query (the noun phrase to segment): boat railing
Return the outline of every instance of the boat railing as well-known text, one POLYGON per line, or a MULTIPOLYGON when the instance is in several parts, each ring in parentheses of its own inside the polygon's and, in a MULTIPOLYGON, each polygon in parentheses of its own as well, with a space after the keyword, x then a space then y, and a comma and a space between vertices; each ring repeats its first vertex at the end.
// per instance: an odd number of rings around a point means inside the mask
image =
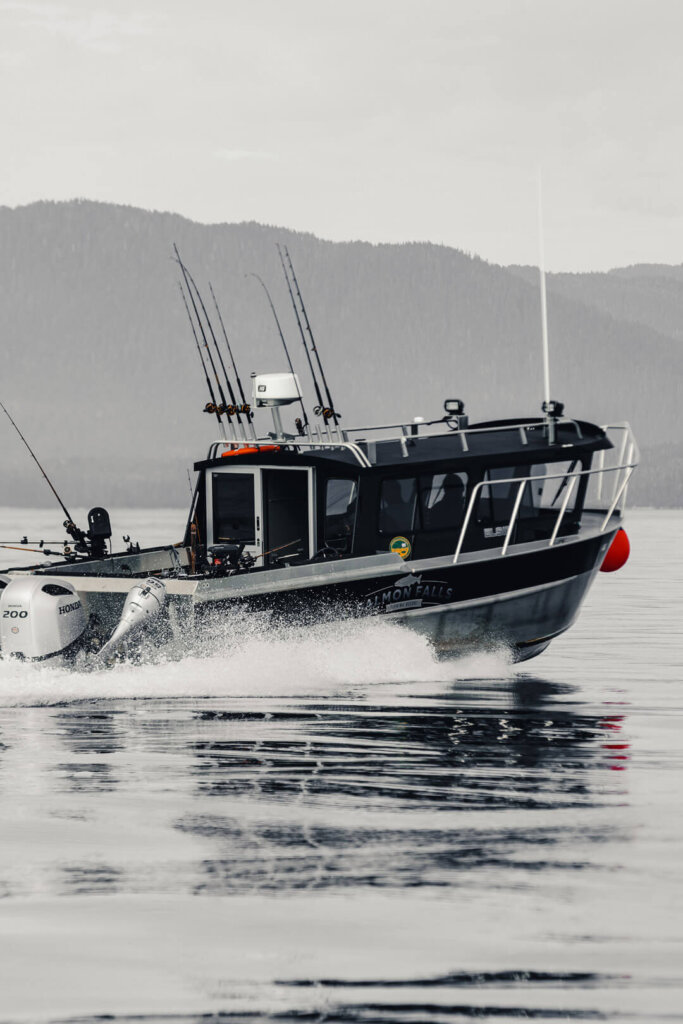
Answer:
MULTIPOLYGON (((426 438, 450 435, 458 439, 464 453, 470 450, 469 440, 477 436, 506 432, 517 432, 522 446, 529 443, 528 431, 547 430, 547 421, 540 419, 523 423, 471 428, 459 426, 457 418, 442 418, 434 421, 421 421, 352 428, 329 430, 327 439, 318 427, 318 437, 302 438, 288 436, 280 440, 272 435, 254 440, 223 439, 213 442, 209 450, 208 460, 216 458, 220 449, 238 449, 246 446, 260 448, 277 444, 297 450, 320 451, 348 451, 362 467, 369 467, 374 463, 361 446, 365 442, 369 446, 382 441, 398 440, 403 447, 404 455, 408 455, 407 441, 417 437, 426 438), (374 436, 371 441, 353 435, 369 434, 385 436, 374 436)), ((556 427, 569 426, 575 433, 579 441, 583 437, 580 425, 575 419, 561 418, 553 421, 556 427)))
POLYGON ((549 548, 555 545, 571 499, 582 477, 589 477, 589 486, 595 484, 595 491, 589 496, 588 489, 583 509, 605 513, 600 525, 600 532, 605 532, 614 514, 623 510, 629 481, 638 463, 639 455, 638 447, 630 427, 626 422, 603 427, 606 433, 617 435, 619 442, 612 448, 598 452, 597 465, 585 470, 572 470, 556 473, 480 481, 473 487, 453 558, 453 565, 458 562, 476 508, 484 488, 493 488, 505 485, 516 486, 516 492, 508 524, 501 527, 501 533, 504 537, 501 548, 501 556, 505 556, 509 550, 522 503, 525 488, 532 483, 537 484, 555 480, 561 481, 557 496, 564 490, 564 494, 548 541, 549 548), (616 453, 614 466, 609 464, 609 456, 616 453))
MULTIPOLYGON (((541 419, 520 423, 511 423, 494 426, 476 427, 461 427, 457 417, 444 417, 432 421, 417 420, 407 423, 397 423, 349 428, 342 432, 345 439, 349 440, 352 435, 381 433, 387 436, 373 437, 373 441, 398 440, 404 443, 408 438, 441 436, 450 434, 457 437, 464 453, 470 450, 469 440, 479 435, 506 432, 517 432, 522 445, 527 445, 529 441, 528 432, 531 430, 538 431, 539 427, 547 430, 548 421, 541 419)), ((556 428, 568 425, 575 433, 579 441, 584 437, 578 421, 565 417, 552 420, 556 428)))
POLYGON ((333 451, 348 452, 361 467, 368 468, 372 465, 366 454, 362 450, 357 443, 346 441, 315 441, 297 438, 289 438, 279 439, 270 437, 249 442, 228 440, 219 440, 212 443, 207 457, 209 461, 217 458, 220 449, 237 451, 246 447, 255 451, 261 450, 265 452, 272 451, 274 446, 312 452, 319 451, 333 451))

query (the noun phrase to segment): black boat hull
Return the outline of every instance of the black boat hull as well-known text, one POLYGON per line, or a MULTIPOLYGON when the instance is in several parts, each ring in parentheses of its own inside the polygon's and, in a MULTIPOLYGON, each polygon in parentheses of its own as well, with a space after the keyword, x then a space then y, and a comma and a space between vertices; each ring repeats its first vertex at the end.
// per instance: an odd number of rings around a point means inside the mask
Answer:
POLYGON ((616 531, 612 530, 549 547, 456 564, 434 561, 410 564, 359 579, 337 582, 320 580, 308 586, 293 580, 291 587, 223 599, 218 594, 196 605, 195 612, 200 615, 230 614, 237 601, 249 610, 270 612, 275 620, 303 624, 342 618, 384 616, 427 637, 441 656, 460 656, 467 651, 508 647, 516 660, 526 660, 541 653, 552 639, 571 627, 616 531))
MULTIPOLYGON (((228 624, 237 610, 264 613, 273 625, 282 622, 305 628, 319 622, 377 616, 425 635, 439 656, 451 657, 477 650, 510 649, 514 660, 525 660, 541 653, 552 639, 571 627, 620 523, 616 521, 604 533, 596 523, 576 535, 561 538, 554 546, 543 543, 511 546, 504 556, 501 549, 467 554, 454 565, 452 556, 407 562, 387 552, 359 559, 348 559, 201 579, 167 577, 168 609, 145 633, 146 640, 160 649, 179 639, 182 652, 191 649, 194 625, 206 635, 216 621, 228 624)), ((124 600, 135 579, 115 573, 87 575, 81 570, 63 577, 73 582, 90 618, 88 637, 95 648, 108 640, 119 621, 124 600)), ((147 573, 168 553, 166 549, 151 549, 144 554, 147 573)), ((48 571, 51 578, 58 579, 55 569, 48 571)))
POLYGON ((595 575, 595 571, 554 583, 470 603, 460 603, 422 613, 407 613, 405 617, 397 620, 429 638, 438 654, 445 657, 459 656, 469 651, 490 649, 502 646, 509 647, 515 661, 527 660, 541 654, 553 639, 568 629, 575 620, 595 575))

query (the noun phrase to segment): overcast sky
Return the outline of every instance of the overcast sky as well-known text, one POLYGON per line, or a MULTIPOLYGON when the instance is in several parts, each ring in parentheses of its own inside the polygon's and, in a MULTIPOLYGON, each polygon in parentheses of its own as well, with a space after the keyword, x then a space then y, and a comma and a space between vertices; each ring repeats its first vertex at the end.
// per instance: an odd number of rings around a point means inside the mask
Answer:
POLYGON ((255 220, 313 232, 326 238, 383 241, 429 240, 469 250, 498 263, 537 261, 536 175, 543 168, 547 262, 552 269, 600 269, 637 262, 683 263, 683 0, 206 0, 0 0, 0 127, 3 146, 0 203, 13 206, 41 199, 89 198, 173 211, 204 222, 255 220))

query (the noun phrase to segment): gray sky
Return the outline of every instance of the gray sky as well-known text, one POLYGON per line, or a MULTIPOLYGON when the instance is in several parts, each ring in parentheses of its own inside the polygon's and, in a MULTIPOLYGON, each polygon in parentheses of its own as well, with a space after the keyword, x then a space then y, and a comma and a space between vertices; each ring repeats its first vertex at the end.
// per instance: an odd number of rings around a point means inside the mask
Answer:
POLYGON ((0 0, 0 127, 3 145, 0 203, 13 206, 39 199, 89 198, 169 210, 206 222, 254 220, 313 232, 326 238, 380 241, 428 240, 466 249, 498 263, 537 261, 536 174, 543 167, 547 264, 553 269, 600 269, 637 262, 683 262, 683 0, 306 0, 26 0, 0 0))

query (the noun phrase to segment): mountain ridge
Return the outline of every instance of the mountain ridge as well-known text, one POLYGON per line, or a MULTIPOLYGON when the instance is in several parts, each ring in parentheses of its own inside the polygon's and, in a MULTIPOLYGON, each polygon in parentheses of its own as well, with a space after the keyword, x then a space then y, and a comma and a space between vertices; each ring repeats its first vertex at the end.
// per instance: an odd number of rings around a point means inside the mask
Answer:
MULTIPOLYGON (((274 244, 279 239, 289 246, 332 391, 345 424, 439 416, 445 397, 464 397, 472 421, 512 415, 538 415, 541 398, 540 309, 536 269, 488 263, 485 259, 439 243, 332 242, 308 233, 253 222, 200 224, 174 212, 146 211, 127 205, 82 200, 67 202, 40 201, 17 208, 0 207, 0 307, 4 361, 0 394, 46 465, 55 470, 74 504, 184 504, 187 500, 187 466, 203 455, 216 430, 200 412, 206 400, 203 377, 177 288, 171 248, 174 240, 202 290, 213 281, 244 381, 250 372, 286 369, 272 317, 259 288, 243 276, 256 270, 269 286, 307 397, 311 391, 297 329, 274 244)), ((683 506, 683 445, 676 427, 683 360, 683 270, 672 266, 670 274, 631 270, 548 275, 552 395, 565 402, 568 414, 597 421, 630 419, 645 454, 635 478, 630 494, 639 504, 683 506)), ((16 439, 4 434, 3 445, 2 504, 48 504, 50 494, 16 439)))

